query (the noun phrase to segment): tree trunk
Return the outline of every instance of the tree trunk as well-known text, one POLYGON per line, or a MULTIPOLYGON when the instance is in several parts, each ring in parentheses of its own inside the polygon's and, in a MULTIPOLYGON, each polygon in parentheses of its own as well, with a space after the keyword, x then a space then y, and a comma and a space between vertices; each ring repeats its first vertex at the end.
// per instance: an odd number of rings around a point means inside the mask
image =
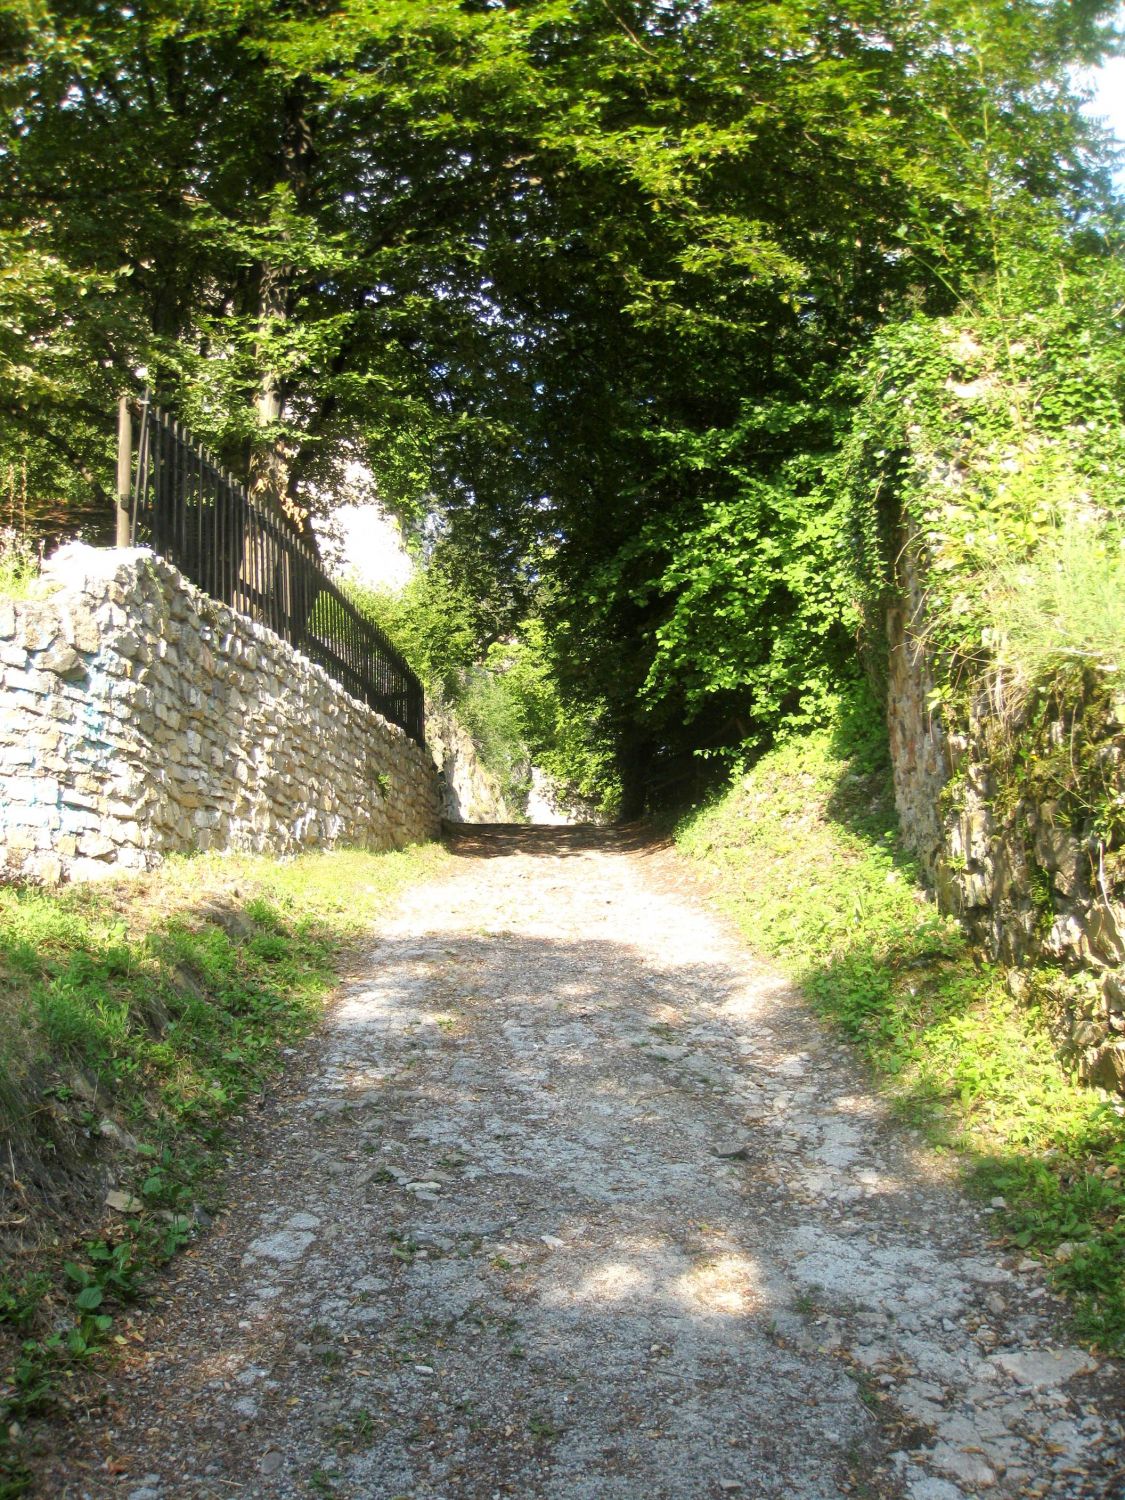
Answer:
POLYGON ((251 497, 273 508, 288 510, 290 455, 287 441, 275 430, 283 417, 286 393, 283 382, 271 357, 271 341, 288 319, 291 275, 287 268, 263 265, 260 274, 258 325, 258 357, 260 372, 255 408, 258 425, 264 436, 253 443, 248 466, 248 486, 251 497))
MULTIPOLYGON (((276 430, 284 415, 288 389, 278 370, 271 345, 289 319, 294 295, 294 269, 277 256, 274 261, 260 266, 258 296, 258 358, 260 373, 255 405, 258 427, 263 430, 263 439, 253 444, 248 467, 249 494, 285 512, 302 537, 315 549, 316 545, 308 510, 297 502, 293 481, 294 445, 276 430)), ((301 90, 287 93, 282 106, 281 137, 278 164, 278 182, 289 189, 299 210, 307 199, 313 162, 312 134, 301 90)))
POLYGON ((625 732, 619 758, 619 767, 622 783, 622 793, 619 815, 619 821, 628 822, 642 817, 648 809, 652 763, 653 746, 650 738, 636 729, 629 728, 625 732))

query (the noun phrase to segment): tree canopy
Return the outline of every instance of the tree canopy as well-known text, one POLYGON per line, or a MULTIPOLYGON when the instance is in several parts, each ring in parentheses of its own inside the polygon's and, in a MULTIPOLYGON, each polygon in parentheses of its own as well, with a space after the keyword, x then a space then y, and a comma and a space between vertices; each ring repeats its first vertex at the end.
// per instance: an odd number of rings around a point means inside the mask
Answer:
POLYGON ((938 318, 1006 293, 1050 300, 1111 261, 1118 247, 1104 145, 1079 114, 1069 71, 1114 46, 1113 5, 1096 0, 347 0, 340 4, 259 0, 7 1, 0 17, 0 82, 8 122, 0 135, 0 466, 8 491, 92 527, 108 512, 110 407, 137 372, 237 469, 299 514, 328 502, 346 461, 368 464, 386 501, 425 531, 471 604, 482 652, 531 612, 564 700, 606 727, 633 807, 688 773, 701 752, 720 755, 817 715, 836 685, 854 671, 856 614, 847 529, 833 467, 860 399, 859 363, 882 327, 909 318, 938 318))

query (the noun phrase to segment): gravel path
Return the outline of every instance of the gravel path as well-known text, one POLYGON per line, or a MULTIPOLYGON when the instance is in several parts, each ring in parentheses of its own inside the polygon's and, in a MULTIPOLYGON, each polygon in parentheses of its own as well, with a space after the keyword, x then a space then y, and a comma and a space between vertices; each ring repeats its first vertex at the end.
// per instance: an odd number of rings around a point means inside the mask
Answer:
POLYGON ((455 840, 456 872, 410 894, 383 930, 284 1094, 268 1107, 231 1179, 232 1211, 179 1265, 166 1296, 147 1318, 147 1344, 115 1373, 107 1409, 58 1459, 40 1492, 53 1497, 338 1497, 599 1500, 864 1496, 948 1500, 980 1495, 1098 1497, 1122 1495, 1121 1370, 1066 1344, 1056 1304, 1034 1270, 991 1246, 987 1215, 958 1196, 910 1134, 889 1123, 850 1062, 784 982, 754 960, 692 894, 672 855, 635 848, 615 832, 474 830, 455 840))

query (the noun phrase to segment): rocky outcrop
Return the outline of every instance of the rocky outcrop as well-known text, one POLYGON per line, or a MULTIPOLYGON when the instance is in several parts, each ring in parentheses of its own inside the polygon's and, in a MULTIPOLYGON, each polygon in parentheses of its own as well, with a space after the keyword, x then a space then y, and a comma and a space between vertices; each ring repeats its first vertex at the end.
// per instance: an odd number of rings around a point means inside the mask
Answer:
POLYGON ((7 876, 51 882, 152 867, 167 853, 212 848, 279 853, 338 843, 385 849, 431 838, 439 831, 439 798, 436 772, 429 754, 266 628, 211 600, 167 563, 144 550, 107 551, 71 545, 47 564, 42 597, 0 603, 0 868, 7 876))
POLYGON ((486 823, 518 821, 522 815, 508 804, 498 780, 481 762, 477 746, 473 738, 448 707, 440 703, 432 703, 427 707, 426 722, 427 744, 438 772, 441 817, 448 822, 486 823))
POLYGON ((916 853, 934 886, 941 909, 956 914, 991 956, 1007 965, 1012 993, 1044 1003, 1061 1050, 1089 1083, 1125 1092, 1125 856, 1118 845, 1125 802, 1125 688, 1108 669, 1076 671, 1065 689, 1013 710, 995 678, 981 684, 967 710, 966 721, 950 729, 935 703, 933 669, 924 643, 922 594, 909 546, 899 555, 900 598, 888 613, 889 664, 888 715, 896 800, 904 842, 916 853))

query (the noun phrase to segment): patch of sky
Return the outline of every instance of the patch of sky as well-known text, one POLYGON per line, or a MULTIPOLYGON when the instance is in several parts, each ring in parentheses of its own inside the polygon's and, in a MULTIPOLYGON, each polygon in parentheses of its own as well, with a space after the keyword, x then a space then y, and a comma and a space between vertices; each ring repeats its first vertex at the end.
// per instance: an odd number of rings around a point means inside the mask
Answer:
POLYGON ((1091 96, 1083 108, 1083 112, 1113 134, 1122 153, 1118 160, 1114 178, 1118 194, 1125 194, 1125 57, 1117 56, 1108 59, 1100 68, 1079 76, 1076 80, 1080 86, 1091 89, 1091 96))

